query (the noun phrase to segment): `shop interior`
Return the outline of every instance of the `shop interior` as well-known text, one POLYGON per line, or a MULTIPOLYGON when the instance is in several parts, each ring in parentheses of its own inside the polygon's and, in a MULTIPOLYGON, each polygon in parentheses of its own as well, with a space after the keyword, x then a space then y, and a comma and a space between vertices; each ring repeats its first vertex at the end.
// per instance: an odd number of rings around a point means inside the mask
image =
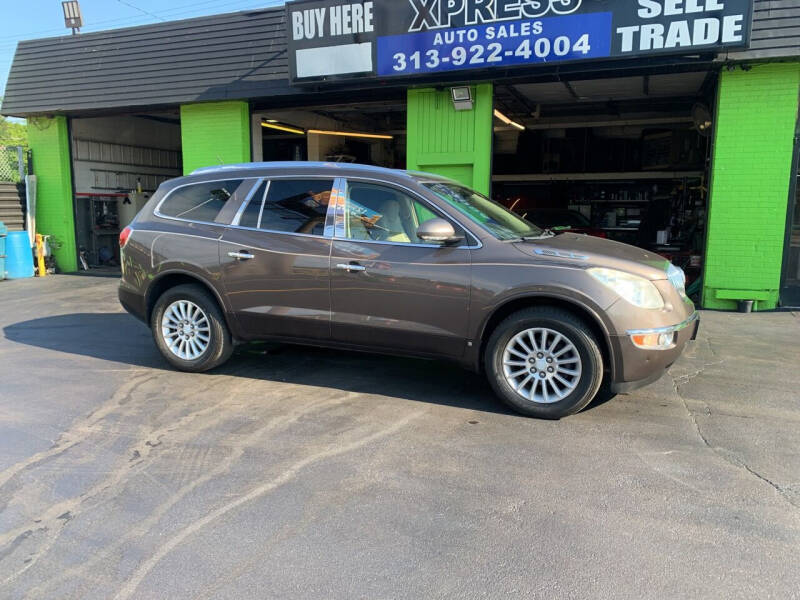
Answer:
POLYGON ((405 168, 406 158, 406 102, 398 101, 351 102, 344 104, 321 106, 255 110, 252 117, 253 135, 253 161, 315 161, 355 163, 395 168, 405 168))
MULTIPOLYGON (((784 306, 800 307, 800 172, 798 170, 794 184, 794 196, 790 204, 788 214, 786 247, 785 251, 783 285, 781 297, 784 306)), ((800 146, 797 147, 796 154, 800 153, 800 146)))
MULTIPOLYGON (((182 175, 181 139, 179 114, 175 111, 170 113, 142 114, 108 117, 76 118, 70 120, 73 169, 76 239, 79 252, 79 269, 86 270, 108 269, 116 271, 120 263, 118 239, 119 233, 135 216, 163 181, 182 175)), ((57 244, 59 240, 49 240, 50 245, 57 244)))
MULTIPOLYGON (((569 230, 630 243, 662 253, 686 270, 691 283, 702 273, 708 194, 708 170, 715 77, 707 72, 691 72, 564 81, 496 83, 495 94, 492 194, 495 199, 539 225, 555 231, 569 230)), ((109 117, 75 118, 70 121, 75 189, 76 230, 82 268, 119 267, 118 235, 163 181, 182 174, 179 113, 170 112, 109 117)), ((362 102, 269 108, 255 105, 252 114, 253 161, 318 161, 359 163, 395 168, 406 168, 406 104, 402 99, 367 100, 362 102)))
POLYGON ((708 195, 708 172, 713 121, 711 112, 716 78, 705 71, 629 77, 496 85, 492 197, 537 224, 555 231, 569 230, 638 245, 668 257, 685 269, 693 290, 698 288, 702 270, 708 195))

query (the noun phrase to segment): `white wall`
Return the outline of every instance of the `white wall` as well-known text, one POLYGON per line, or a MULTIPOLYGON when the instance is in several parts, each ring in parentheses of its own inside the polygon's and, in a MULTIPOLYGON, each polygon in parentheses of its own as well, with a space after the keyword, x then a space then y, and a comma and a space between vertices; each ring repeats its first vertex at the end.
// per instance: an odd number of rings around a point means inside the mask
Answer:
MULTIPOLYGON (((135 147, 177 151, 181 149, 180 125, 133 116, 116 116, 114 117, 82 118, 71 119, 70 124, 73 140, 89 140, 93 142, 103 142, 135 147)), ((114 190, 104 190, 95 188, 96 171, 112 172, 116 174, 130 173, 134 176, 129 177, 109 175, 108 177, 121 180, 135 180, 137 176, 141 176, 145 189, 153 186, 146 183, 148 175, 157 175, 161 178, 170 178, 182 175, 179 166, 161 168, 148 166, 108 163, 95 160, 74 160, 73 165, 75 189, 77 193, 101 193, 114 190)), ((134 188, 134 184, 118 186, 123 190, 128 191, 134 188)))
POLYGON ((137 146, 177 150, 181 149, 180 125, 162 122, 140 117, 130 116, 116 116, 112 117, 84 118, 71 119, 70 125, 73 137, 137 146))

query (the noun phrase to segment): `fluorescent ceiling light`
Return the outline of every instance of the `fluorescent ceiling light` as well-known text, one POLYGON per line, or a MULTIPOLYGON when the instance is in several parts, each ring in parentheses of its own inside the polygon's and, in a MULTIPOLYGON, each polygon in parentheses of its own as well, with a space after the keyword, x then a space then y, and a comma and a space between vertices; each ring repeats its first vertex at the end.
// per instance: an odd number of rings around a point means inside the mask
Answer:
POLYGON ((373 139, 391 140, 395 137, 391 135, 384 135, 363 133, 351 132, 334 131, 310 129, 307 133, 311 134, 326 135, 334 136, 349 137, 373 139))
POLYGON ((495 108, 494 112, 494 116, 500 120, 507 125, 508 125, 520 130, 526 130, 525 126, 521 125, 521 124, 514 121, 509 118, 501 112, 495 108))
POLYGON ((300 135, 305 135, 305 131, 301 129, 285 125, 277 124, 266 122, 261 122, 262 127, 276 130, 295 134, 300 135))
POLYGON ((277 123, 279 122, 275 119, 263 119, 268 123, 277 123))

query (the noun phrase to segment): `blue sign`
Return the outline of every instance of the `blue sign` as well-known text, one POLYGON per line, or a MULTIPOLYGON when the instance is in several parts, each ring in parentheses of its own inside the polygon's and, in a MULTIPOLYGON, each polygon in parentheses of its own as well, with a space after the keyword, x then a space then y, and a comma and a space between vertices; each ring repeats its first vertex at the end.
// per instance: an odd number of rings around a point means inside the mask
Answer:
POLYGON ((611 53, 611 34, 612 12, 597 12, 484 25, 454 29, 435 30, 377 38, 377 72, 379 76, 409 75, 447 71, 608 57, 611 53))
POLYGON ((289 62, 292 81, 320 81, 364 77, 385 78, 422 76, 451 71, 500 69, 597 59, 616 59, 669 54, 692 56, 715 53, 723 48, 742 48, 748 46, 752 29, 753 0, 293 0, 286 4, 289 62))

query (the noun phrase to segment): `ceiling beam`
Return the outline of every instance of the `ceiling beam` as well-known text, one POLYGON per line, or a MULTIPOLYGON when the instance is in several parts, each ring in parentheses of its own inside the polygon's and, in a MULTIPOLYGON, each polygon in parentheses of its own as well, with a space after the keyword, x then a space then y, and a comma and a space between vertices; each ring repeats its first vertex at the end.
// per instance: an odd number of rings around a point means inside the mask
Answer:
POLYGON ((532 130, 569 129, 590 128, 624 126, 641 126, 676 125, 692 123, 693 121, 690 115, 678 115, 662 117, 644 118, 596 119, 574 119, 569 120, 549 119, 532 124, 526 124, 527 129, 532 130))
POLYGON ((567 90, 570 95, 576 100, 580 101, 582 99, 581 98, 576 92, 572 86, 569 81, 562 81, 563 84, 567 90))
POLYGON ((532 116, 539 119, 540 113, 540 105, 535 105, 512 85, 508 85, 503 88, 518 102, 524 107, 528 114, 528 116, 532 116))

